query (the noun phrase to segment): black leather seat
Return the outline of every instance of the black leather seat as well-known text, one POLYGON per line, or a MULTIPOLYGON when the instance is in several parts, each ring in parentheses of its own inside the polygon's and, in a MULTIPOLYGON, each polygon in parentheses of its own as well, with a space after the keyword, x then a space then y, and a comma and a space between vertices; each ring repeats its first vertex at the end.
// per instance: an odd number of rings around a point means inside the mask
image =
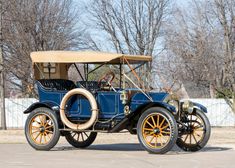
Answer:
POLYGON ((59 79, 40 79, 42 80, 38 80, 38 82, 43 88, 49 90, 47 89, 59 90, 66 91, 76 88, 76 86, 73 81, 69 80, 59 79))
POLYGON ((97 81, 79 81, 78 84, 79 85, 87 89, 88 90, 92 91, 96 91, 100 89, 100 86, 99 86, 97 81))

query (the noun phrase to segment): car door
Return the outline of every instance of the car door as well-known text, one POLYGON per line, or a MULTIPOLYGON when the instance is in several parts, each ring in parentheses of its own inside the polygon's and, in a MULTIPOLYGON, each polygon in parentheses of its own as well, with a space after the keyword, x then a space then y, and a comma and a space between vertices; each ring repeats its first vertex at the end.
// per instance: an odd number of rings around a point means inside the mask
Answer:
POLYGON ((100 111, 99 119, 100 118, 111 118, 117 114, 119 113, 119 107, 120 93, 119 93, 112 91, 104 92, 106 91, 99 91, 97 95, 97 100, 100 111))

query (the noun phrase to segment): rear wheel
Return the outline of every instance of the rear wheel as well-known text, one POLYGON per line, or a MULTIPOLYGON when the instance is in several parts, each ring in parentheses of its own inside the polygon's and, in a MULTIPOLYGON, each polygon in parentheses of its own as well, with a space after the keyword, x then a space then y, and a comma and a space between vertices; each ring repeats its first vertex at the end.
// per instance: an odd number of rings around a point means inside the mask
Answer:
POLYGON ((202 111, 196 110, 194 113, 189 115, 184 119, 183 126, 181 125, 179 129, 179 136, 176 143, 177 143, 178 146, 185 151, 197 151, 204 147, 207 143, 210 137, 211 129, 209 121, 205 114, 202 111))
POLYGON ((144 112, 141 116, 138 122, 137 129, 138 138, 141 144, 148 152, 158 154, 163 154, 167 152, 172 149, 172 148, 175 144, 178 135, 177 126, 176 122, 173 116, 170 112, 163 108, 157 107, 152 107, 144 112))
POLYGON ((28 142, 31 146, 37 150, 49 150, 54 147, 57 143, 60 137, 59 127, 58 126, 56 114, 51 110, 47 108, 41 107, 43 108, 38 108, 32 111, 29 115, 26 121, 25 128, 25 135, 28 142))
POLYGON ((93 143, 96 138, 97 134, 97 132, 84 132, 70 131, 65 134, 65 137, 68 142, 68 143, 77 148, 83 148, 87 147, 93 143))

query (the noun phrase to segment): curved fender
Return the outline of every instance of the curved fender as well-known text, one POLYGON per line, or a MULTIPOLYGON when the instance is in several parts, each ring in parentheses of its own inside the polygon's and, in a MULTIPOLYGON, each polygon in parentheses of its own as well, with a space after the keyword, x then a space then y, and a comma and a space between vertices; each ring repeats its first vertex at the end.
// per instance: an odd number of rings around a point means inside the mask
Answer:
POLYGON ((143 111, 151 107, 156 107, 156 106, 165 108, 169 111, 173 113, 177 112, 176 111, 176 108, 175 107, 164 102, 148 102, 150 103, 146 103, 140 106, 136 109, 135 109, 133 113, 131 113, 130 112, 130 116, 134 113, 137 113, 135 112, 139 113, 137 111, 143 111))
POLYGON ((108 132, 118 132, 122 130, 123 129, 127 128, 128 124, 132 123, 132 121, 134 121, 134 124, 136 124, 135 120, 132 119, 135 119, 137 117, 139 118, 142 113, 149 108, 154 107, 161 107, 167 109, 168 111, 173 113, 177 111, 176 110, 175 107, 166 103, 162 102, 149 102, 144 104, 143 104, 138 107, 132 112, 129 114, 118 124, 111 130, 108 132))
POLYGON ((207 113, 207 108, 204 106, 198 103, 194 102, 193 101, 194 108, 200 110, 205 113, 207 113))
POLYGON ((39 107, 46 107, 51 109, 53 108, 48 105, 49 104, 37 102, 35 103, 34 103, 27 108, 27 109, 22 113, 27 114, 31 112, 35 109, 39 107))
POLYGON ((157 106, 165 108, 171 112, 175 112, 174 113, 176 112, 176 108, 173 106, 164 102, 151 102, 153 103, 149 103, 148 107, 157 106))

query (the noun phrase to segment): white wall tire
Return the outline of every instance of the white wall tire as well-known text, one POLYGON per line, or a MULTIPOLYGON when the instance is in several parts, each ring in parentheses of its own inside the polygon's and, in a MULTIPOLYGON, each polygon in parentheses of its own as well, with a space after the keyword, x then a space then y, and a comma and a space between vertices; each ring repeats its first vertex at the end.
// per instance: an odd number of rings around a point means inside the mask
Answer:
POLYGON ((63 123, 69 128, 75 130, 84 130, 89 128, 94 124, 97 119, 98 115, 98 110, 96 101, 94 97, 88 90, 81 88, 77 88, 68 92, 63 98, 60 105, 60 116, 63 123), (91 107, 91 111, 92 113, 90 118, 87 122, 80 124, 72 123, 72 122, 68 120, 67 116, 65 114, 65 108, 66 104, 70 97, 74 96, 75 95, 81 95, 87 98, 90 103, 91 107))

